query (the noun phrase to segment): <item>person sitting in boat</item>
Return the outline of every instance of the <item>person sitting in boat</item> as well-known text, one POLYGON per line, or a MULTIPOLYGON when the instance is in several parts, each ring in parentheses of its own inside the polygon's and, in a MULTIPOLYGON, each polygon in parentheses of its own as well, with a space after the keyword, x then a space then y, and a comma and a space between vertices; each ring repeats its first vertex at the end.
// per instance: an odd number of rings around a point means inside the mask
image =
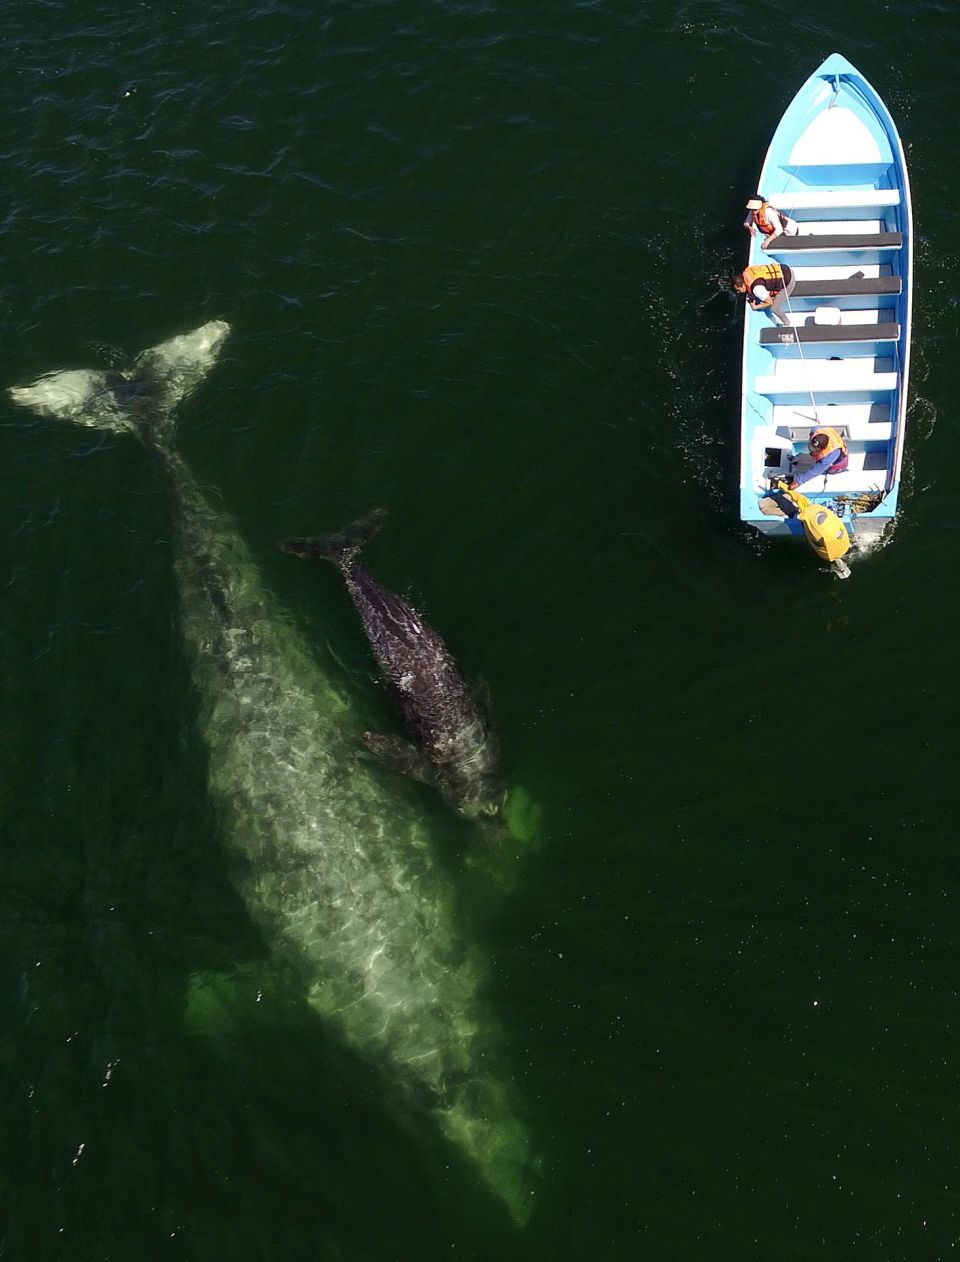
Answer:
POLYGON ((744 295, 753 310, 770 309, 771 314, 782 326, 789 323, 784 313, 786 302, 796 283, 796 279, 791 268, 784 264, 771 263, 749 266, 733 276, 732 283, 736 292, 744 295))
POLYGON ((808 439, 808 450, 814 462, 805 470, 790 479, 791 489, 795 489, 816 477, 838 473, 847 469, 849 462, 849 451, 846 443, 838 431, 831 427, 824 426, 813 430, 808 439))
MULTIPOLYGON (((785 479, 786 484, 792 491, 816 477, 841 472, 848 467, 849 455, 846 443, 837 430, 830 427, 820 427, 811 431, 808 440, 808 450, 814 462, 801 473, 785 479)), ((778 489, 772 489, 760 499, 759 507, 763 514, 772 516, 795 517, 799 510, 795 502, 778 489)))
POLYGON ((789 236, 798 235, 798 223, 783 212, 778 210, 763 198, 761 193, 756 198, 752 198, 745 204, 748 214, 744 222, 744 226, 752 237, 761 237, 761 249, 767 250, 774 238, 782 234, 789 236))

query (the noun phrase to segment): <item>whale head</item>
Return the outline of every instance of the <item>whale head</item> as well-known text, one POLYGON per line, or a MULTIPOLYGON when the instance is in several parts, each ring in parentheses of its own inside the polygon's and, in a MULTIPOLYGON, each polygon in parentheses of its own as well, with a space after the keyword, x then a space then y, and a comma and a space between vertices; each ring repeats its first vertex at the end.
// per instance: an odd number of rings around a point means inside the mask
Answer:
POLYGON ((437 787, 457 813, 463 818, 482 827, 492 835, 502 824, 506 785, 497 768, 496 751, 491 740, 488 736, 484 743, 473 756, 469 764, 448 766, 439 769, 436 778, 437 787))

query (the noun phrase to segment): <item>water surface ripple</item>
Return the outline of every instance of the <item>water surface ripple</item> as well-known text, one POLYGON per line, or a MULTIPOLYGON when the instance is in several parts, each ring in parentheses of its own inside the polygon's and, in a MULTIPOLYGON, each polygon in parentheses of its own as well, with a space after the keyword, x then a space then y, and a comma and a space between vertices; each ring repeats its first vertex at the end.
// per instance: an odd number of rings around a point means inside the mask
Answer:
POLYGON ((0 693, 0 1081, 0 1256, 71 1259, 543 1259, 947 1258, 957 1245, 955 840, 953 640, 957 548, 950 480, 958 309, 957 25, 951 5, 816 1, 763 23, 740 2, 546 3, 255 0, 245 3, 8 0, 3 9, 3 387, 60 367, 122 367, 143 347, 217 317, 235 329, 219 366, 180 416, 180 449, 206 500, 233 521, 268 592, 362 724, 389 729, 394 720, 337 575, 277 555, 277 537, 330 531, 378 504, 391 512, 367 559, 379 579, 414 602, 491 694, 511 788, 529 802, 539 845, 477 864, 466 831, 429 792, 388 781, 402 814, 422 821, 441 880, 454 891, 460 949, 486 961, 481 1001, 539 1167, 536 1209, 520 1229, 439 1129, 395 1106, 380 1066, 313 1011, 236 891, 181 625, 168 504, 136 444, 0 407, 4 683, 0 693), (740 532, 734 517, 739 319, 723 278, 743 254, 742 209, 777 117, 804 77, 831 51, 843 52, 877 85, 900 123, 913 179, 918 232, 915 361, 903 515, 892 544, 842 584, 740 532))

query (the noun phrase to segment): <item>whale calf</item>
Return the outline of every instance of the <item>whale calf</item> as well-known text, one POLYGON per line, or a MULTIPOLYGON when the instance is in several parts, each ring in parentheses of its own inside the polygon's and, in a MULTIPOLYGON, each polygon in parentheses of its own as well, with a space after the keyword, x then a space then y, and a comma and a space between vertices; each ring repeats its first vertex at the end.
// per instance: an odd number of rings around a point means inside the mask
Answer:
POLYGON ((388 768, 435 786, 463 817, 483 823, 499 818, 506 790, 498 768, 498 753, 487 708, 477 691, 468 684, 443 640, 408 603, 379 584, 355 559, 364 543, 377 533, 386 514, 380 508, 348 526, 341 534, 312 538, 289 538, 278 543, 283 552, 329 560, 340 568, 382 675, 398 701, 411 741, 395 735, 363 732, 364 745, 388 768))
POLYGON ((361 727, 345 694, 318 664, 274 602, 230 520, 207 502, 175 448, 173 413, 215 364, 230 330, 224 321, 214 321, 144 351, 125 372, 64 371, 9 391, 16 403, 47 417, 139 436, 169 493, 181 616, 209 757, 209 788, 218 802, 234 883, 280 958, 301 978, 308 1002, 359 1052, 375 1061, 407 1111, 426 1111, 462 1150, 519 1223, 529 1215, 533 1186, 528 1141, 505 1081, 495 1071, 495 1033, 478 995, 486 970, 455 933, 453 890, 433 858, 427 833, 414 808, 355 754, 361 727))

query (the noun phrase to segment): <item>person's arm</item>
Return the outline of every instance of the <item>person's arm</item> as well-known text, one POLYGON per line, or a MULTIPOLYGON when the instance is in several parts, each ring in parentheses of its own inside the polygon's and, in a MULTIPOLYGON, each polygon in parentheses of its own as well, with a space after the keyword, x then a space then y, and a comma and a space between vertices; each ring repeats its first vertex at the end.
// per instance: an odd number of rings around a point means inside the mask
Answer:
POLYGON ((744 226, 752 237, 756 237, 758 234, 758 229, 755 222, 753 212, 749 212, 743 223, 744 226))
POLYGON ((832 466, 840 459, 843 454, 842 448, 838 448, 826 458, 813 463, 809 468, 799 475, 794 475, 793 485, 794 489, 818 476, 825 475, 832 466))
POLYGON ((773 301, 773 297, 765 286, 758 283, 751 289, 748 288, 746 292, 747 301, 753 310, 762 310, 772 305, 773 301))

